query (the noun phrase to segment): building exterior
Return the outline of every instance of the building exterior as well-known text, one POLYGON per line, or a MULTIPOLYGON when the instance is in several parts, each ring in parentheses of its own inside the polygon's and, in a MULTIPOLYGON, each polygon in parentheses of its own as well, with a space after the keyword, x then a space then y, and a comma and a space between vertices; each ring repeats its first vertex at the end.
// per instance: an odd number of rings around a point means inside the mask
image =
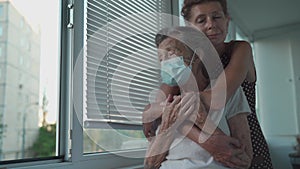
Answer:
POLYGON ((6 0, 0 0, 0 125, 0 160, 10 160, 29 157, 30 153, 28 150, 36 139, 39 127, 38 125, 39 119, 39 88, 40 66, 40 33, 35 33, 24 17, 19 13, 10 1, 6 0))

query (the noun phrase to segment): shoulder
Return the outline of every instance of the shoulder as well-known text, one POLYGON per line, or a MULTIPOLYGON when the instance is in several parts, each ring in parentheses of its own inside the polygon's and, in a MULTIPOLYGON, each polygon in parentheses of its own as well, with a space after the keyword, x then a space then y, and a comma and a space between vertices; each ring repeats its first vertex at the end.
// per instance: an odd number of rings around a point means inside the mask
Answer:
POLYGON ((253 56, 252 52, 252 48, 250 43, 246 41, 232 41, 228 43, 229 48, 228 50, 232 51, 230 52, 231 58, 233 58, 234 61, 236 57, 239 63, 241 61, 240 59, 246 60, 248 63, 251 59, 252 61, 253 56))
POLYGON ((242 50, 245 51, 252 51, 252 48, 250 43, 246 41, 241 41, 238 40, 230 42, 233 43, 233 52, 242 50))

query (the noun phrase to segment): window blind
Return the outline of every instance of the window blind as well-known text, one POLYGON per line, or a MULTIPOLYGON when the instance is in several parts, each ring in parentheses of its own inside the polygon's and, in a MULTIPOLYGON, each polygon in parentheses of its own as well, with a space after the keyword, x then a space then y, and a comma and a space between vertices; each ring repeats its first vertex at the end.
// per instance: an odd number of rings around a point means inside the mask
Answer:
POLYGON ((85 93, 86 109, 84 120, 85 127, 94 127, 102 123, 111 123, 129 125, 141 125, 142 112, 145 106, 150 102, 152 94, 159 86, 159 74, 157 54, 154 40, 155 34, 162 28, 168 25, 164 17, 164 15, 170 6, 166 0, 87 0, 86 11, 86 57, 85 59, 86 89, 85 93))

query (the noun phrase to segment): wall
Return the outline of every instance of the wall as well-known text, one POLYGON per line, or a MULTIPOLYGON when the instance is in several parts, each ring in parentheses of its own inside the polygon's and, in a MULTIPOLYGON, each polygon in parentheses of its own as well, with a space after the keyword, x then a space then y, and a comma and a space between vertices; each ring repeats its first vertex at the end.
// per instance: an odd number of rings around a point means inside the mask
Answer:
MULTIPOLYGON (((293 66, 294 76, 293 78, 295 85, 296 98, 295 102, 297 110, 297 118, 299 123, 300 121, 300 63, 300 33, 298 32, 297 34, 293 34, 291 37, 291 53, 293 57, 293 66)), ((298 134, 299 132, 300 126, 298 123, 298 134)))
POLYGON ((295 135, 299 134, 299 120, 300 112, 298 107, 300 100, 300 64, 299 66, 300 60, 300 31, 292 31, 288 33, 282 33, 281 35, 275 34, 272 36, 262 39, 256 40, 254 43, 254 49, 255 61, 258 75, 257 86, 258 95, 257 99, 259 119, 265 135, 269 144, 272 159, 275 169, 291 168, 290 162, 288 156, 288 154, 294 151, 293 147, 295 144, 295 135))

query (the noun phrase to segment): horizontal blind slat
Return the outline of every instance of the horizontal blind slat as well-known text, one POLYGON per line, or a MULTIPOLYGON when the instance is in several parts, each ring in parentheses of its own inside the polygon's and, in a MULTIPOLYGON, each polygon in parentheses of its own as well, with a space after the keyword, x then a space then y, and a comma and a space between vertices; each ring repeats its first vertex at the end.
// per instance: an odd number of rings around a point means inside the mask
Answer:
POLYGON ((141 124, 141 117, 144 106, 149 103, 152 92, 159 90, 159 65, 157 59, 157 53, 154 41, 154 34, 161 28, 164 23, 160 21, 163 17, 160 15, 153 16, 156 12, 161 12, 165 8, 163 4, 160 0, 124 0, 120 1, 98 0, 88 0, 87 4, 86 33, 87 43, 86 54, 86 82, 86 104, 87 118, 96 121, 108 120, 110 122, 129 124, 141 124))

